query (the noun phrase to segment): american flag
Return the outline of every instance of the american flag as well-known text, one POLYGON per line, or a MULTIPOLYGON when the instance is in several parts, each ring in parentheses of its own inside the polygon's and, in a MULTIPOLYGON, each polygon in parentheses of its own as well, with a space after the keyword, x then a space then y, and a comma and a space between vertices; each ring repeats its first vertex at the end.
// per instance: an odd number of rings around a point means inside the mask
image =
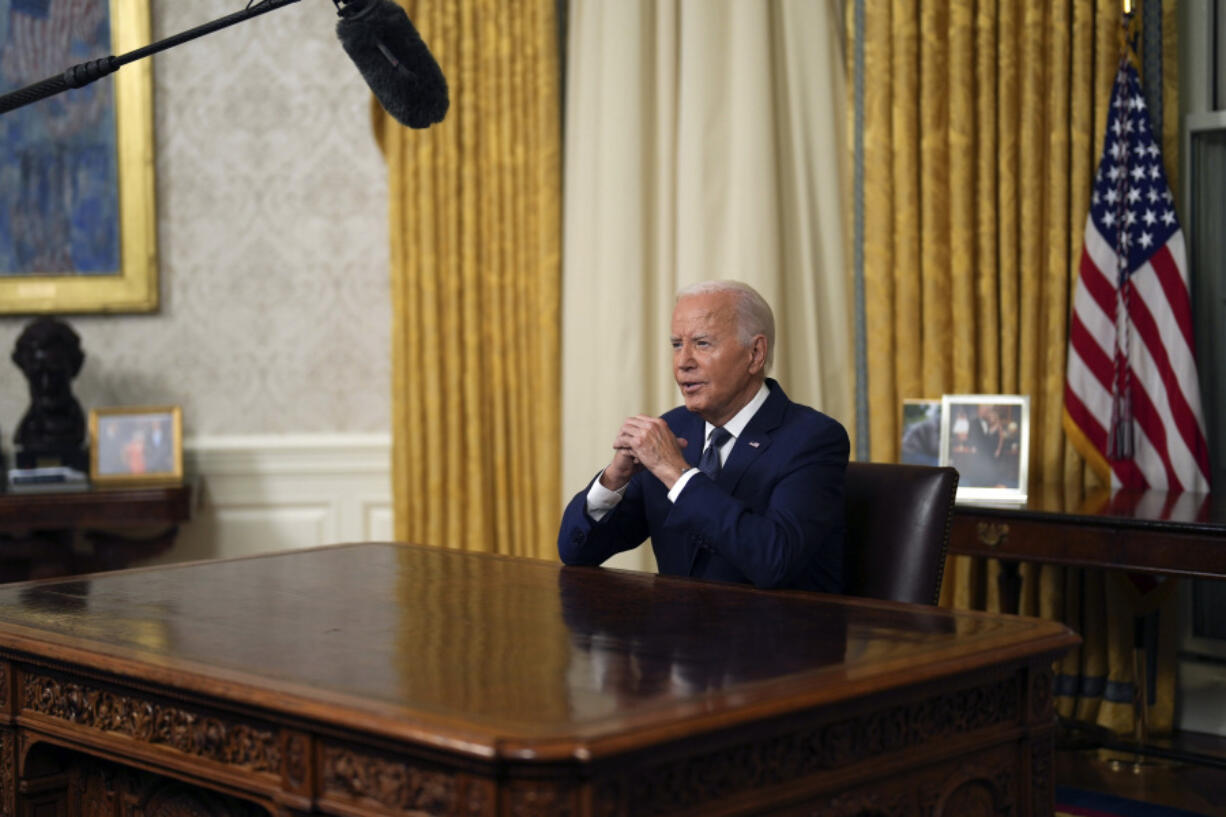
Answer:
POLYGON ((1127 48, 1114 81, 1106 137, 1095 177, 1071 319, 1065 394, 1065 429, 1080 452, 1115 487, 1206 492, 1209 487, 1209 466, 1195 359, 1185 246, 1134 61, 1127 48))

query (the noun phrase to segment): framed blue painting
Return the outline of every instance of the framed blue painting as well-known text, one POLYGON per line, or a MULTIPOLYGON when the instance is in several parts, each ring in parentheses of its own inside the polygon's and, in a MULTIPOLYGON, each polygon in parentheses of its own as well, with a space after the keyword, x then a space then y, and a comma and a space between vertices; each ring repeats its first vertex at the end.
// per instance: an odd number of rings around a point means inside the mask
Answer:
MULTIPOLYGON (((158 297, 151 68, 148 60, 139 60, 96 82, 0 115, 0 313, 148 312, 157 308, 158 297)), ((63 72, 68 67, 110 54, 121 55, 150 43, 149 0, 0 0, 0 95, 63 72)))

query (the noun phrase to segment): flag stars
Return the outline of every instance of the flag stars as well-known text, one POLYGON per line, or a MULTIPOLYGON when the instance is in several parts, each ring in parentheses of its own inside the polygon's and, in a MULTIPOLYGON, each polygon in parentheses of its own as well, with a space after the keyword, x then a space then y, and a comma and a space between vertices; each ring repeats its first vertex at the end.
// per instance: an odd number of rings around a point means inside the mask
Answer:
POLYGON ((1166 185, 1160 150, 1147 117, 1147 107, 1138 82, 1125 79, 1125 84, 1118 84, 1111 99, 1112 111, 1100 161, 1094 172, 1094 183, 1091 189, 1091 216, 1103 234, 1123 256, 1120 261, 1132 265, 1134 254, 1151 253, 1179 227, 1174 214, 1173 197, 1166 185))

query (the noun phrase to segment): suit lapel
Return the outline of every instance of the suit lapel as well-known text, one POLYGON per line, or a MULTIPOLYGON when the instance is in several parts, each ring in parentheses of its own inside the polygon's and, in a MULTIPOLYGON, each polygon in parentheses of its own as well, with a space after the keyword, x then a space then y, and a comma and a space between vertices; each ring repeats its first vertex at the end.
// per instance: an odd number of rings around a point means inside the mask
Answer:
POLYGON ((741 478, 752 463, 771 446, 771 432, 782 423, 784 413, 789 402, 787 396, 775 380, 767 379, 770 394, 756 414, 752 417, 741 435, 735 443, 717 478, 717 484, 729 493, 733 494, 741 478))

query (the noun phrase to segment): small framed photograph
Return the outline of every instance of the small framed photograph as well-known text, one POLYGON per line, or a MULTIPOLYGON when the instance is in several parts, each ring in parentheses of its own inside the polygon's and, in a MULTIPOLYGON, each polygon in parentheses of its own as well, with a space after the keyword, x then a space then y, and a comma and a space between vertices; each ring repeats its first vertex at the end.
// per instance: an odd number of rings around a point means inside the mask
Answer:
POLYGON ((941 400, 903 399, 899 463, 935 466, 939 464, 940 455, 941 413, 941 400))
POLYGON ((90 480, 99 485, 128 485, 173 483, 182 481, 182 435, 180 406, 159 406, 155 407, 125 407, 92 409, 89 418, 90 442, 90 480))
POLYGON ((968 394, 943 396, 941 410, 940 465, 953 465, 959 472, 957 499, 1025 503, 1027 496, 1029 435, 1029 397, 1022 395, 996 395, 968 394))

